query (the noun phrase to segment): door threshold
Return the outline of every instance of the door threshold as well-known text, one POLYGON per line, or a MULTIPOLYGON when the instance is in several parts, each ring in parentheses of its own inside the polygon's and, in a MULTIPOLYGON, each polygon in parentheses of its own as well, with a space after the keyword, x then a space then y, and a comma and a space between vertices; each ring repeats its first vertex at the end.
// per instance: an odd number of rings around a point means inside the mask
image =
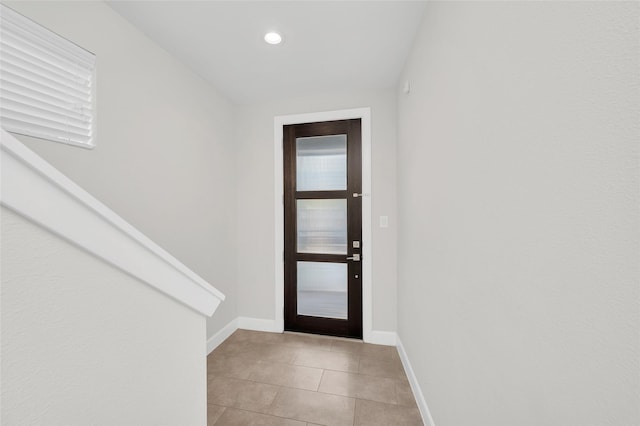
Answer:
POLYGON ((340 340, 352 342, 359 342, 364 343, 362 338, 355 338, 336 336, 306 332, 291 331, 285 330, 282 334, 286 334, 302 336, 312 336, 329 339, 336 340, 340 340))

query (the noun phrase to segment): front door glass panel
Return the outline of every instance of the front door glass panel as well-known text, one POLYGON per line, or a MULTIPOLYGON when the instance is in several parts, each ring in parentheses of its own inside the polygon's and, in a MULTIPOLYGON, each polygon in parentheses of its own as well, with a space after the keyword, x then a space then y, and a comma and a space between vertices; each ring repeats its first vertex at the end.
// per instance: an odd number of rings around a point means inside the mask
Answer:
POLYGON ((301 261, 297 263, 297 308, 298 315, 303 315, 328 318, 347 319, 347 307, 348 297, 347 293, 348 271, 348 265, 344 263, 310 262, 301 261))
POLYGON ((297 253, 347 254, 347 203, 345 199, 298 199, 297 204, 297 253))
POLYGON ((347 135, 337 135, 319 136, 296 138, 296 191, 316 191, 347 190, 347 135))

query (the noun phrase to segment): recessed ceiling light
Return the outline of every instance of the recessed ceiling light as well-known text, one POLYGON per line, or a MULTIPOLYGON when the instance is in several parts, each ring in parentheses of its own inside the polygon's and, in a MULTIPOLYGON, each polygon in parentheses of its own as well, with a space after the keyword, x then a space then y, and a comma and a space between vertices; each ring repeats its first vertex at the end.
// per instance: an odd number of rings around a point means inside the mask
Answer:
POLYGON ((265 33, 264 40, 269 44, 275 45, 281 43, 282 39, 281 35, 275 32, 270 32, 266 34, 265 33))

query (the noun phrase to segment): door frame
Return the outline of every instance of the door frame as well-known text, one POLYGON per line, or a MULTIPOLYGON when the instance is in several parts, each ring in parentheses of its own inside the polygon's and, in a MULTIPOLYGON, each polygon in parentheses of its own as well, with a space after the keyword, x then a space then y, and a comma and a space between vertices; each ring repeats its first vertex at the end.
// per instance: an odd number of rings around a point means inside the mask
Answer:
POLYGON ((370 107, 361 108, 279 116, 274 117, 274 192, 275 220, 274 224, 275 232, 275 311, 276 332, 284 332, 284 198, 283 171, 283 126, 293 124, 354 119, 361 119, 362 185, 362 248, 362 323, 363 339, 366 343, 372 340, 372 229, 371 190, 371 112, 370 107))

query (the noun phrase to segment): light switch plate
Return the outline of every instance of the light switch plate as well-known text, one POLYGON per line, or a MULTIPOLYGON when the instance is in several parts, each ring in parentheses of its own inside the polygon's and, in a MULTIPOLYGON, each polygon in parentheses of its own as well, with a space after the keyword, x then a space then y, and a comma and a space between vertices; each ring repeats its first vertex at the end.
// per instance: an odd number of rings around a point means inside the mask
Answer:
POLYGON ((388 228, 388 216, 380 216, 379 219, 379 224, 380 228, 388 228))

